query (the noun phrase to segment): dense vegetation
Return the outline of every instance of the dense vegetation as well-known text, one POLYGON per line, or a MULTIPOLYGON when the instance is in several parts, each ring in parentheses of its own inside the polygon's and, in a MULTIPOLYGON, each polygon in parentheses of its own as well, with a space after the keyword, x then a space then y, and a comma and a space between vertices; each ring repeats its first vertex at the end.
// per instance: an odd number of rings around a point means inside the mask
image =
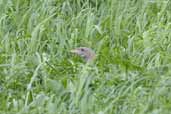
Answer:
POLYGON ((170 0, 0 0, 0 92, 0 113, 3 114, 91 114, 170 114, 171 110, 171 18, 171 4, 170 0), (90 47, 97 52, 97 57, 94 63, 87 65, 81 58, 70 53, 70 50, 80 46, 90 47))

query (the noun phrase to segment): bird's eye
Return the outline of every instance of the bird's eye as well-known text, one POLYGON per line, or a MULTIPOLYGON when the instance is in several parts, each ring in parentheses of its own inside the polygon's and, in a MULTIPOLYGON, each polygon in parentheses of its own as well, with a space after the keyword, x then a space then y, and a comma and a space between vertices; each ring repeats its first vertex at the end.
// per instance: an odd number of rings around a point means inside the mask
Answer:
POLYGON ((81 51, 85 51, 82 47, 81 50, 81 51))

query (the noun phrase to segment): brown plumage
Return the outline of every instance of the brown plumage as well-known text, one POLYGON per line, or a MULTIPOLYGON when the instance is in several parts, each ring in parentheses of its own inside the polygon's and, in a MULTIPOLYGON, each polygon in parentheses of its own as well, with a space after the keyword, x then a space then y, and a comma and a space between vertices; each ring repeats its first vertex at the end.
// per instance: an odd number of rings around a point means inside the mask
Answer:
POLYGON ((81 47, 71 50, 71 52, 76 54, 84 58, 86 62, 93 61, 94 60, 96 56, 95 52, 91 49, 86 47, 81 47))

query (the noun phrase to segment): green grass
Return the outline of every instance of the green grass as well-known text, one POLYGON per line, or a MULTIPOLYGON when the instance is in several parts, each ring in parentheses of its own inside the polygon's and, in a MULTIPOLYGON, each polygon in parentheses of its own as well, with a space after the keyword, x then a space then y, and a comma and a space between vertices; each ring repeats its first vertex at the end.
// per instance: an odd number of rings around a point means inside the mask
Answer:
POLYGON ((0 0, 0 92, 0 114, 170 114, 171 110, 171 31, 171 4, 170 0, 0 0), (80 58, 70 53, 70 50, 80 46, 90 47, 97 52, 97 57, 93 64, 88 65, 80 58))

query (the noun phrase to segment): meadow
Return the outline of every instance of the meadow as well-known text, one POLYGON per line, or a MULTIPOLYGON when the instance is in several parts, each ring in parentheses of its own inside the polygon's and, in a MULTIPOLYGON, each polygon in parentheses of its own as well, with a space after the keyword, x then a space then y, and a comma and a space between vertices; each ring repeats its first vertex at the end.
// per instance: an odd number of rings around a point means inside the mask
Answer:
POLYGON ((171 23, 171 0, 0 0, 0 114, 171 114, 171 23), (86 64, 82 58, 71 53, 70 50, 81 46, 90 47, 96 52, 97 56, 95 60, 92 64, 86 64))

